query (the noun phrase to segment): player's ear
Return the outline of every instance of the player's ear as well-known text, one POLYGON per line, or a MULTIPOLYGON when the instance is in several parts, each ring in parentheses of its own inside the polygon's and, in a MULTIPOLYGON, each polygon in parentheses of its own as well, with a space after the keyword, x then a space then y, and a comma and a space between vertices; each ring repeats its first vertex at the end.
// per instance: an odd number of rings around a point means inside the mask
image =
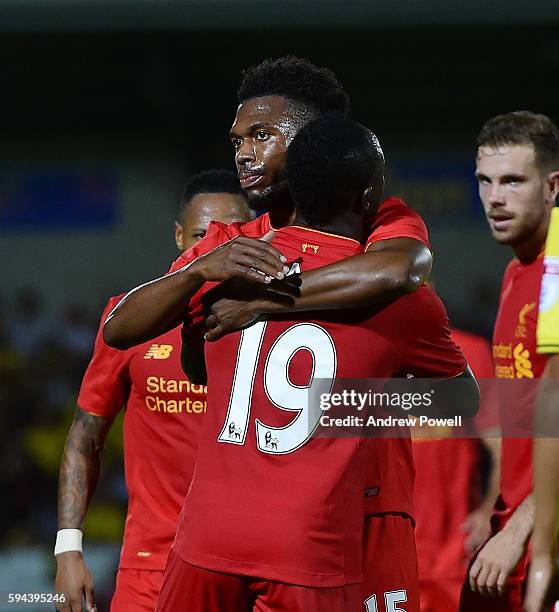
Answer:
POLYGON ((547 184, 550 191, 550 200, 555 204, 559 195, 559 171, 554 171, 548 175, 547 180, 547 184))
POLYGON ((381 184, 383 185, 378 184, 369 186, 363 193, 363 209, 367 216, 371 216, 375 214, 381 199, 384 186, 384 177, 381 184))
POLYGON ((182 252, 184 249, 184 234, 183 229, 181 225, 178 221, 175 221, 175 240, 178 250, 182 252))

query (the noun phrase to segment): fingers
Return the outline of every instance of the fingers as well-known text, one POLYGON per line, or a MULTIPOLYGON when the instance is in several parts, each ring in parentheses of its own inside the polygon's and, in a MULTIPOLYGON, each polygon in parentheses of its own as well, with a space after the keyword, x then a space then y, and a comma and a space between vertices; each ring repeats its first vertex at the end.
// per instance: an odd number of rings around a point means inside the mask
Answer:
POLYGON ((501 570, 497 579, 496 585, 497 587, 497 595, 502 596, 505 592, 508 575, 507 572, 501 570))
POLYGON ((473 592, 477 592, 477 580, 480 573, 482 569, 482 565, 479 556, 471 566, 468 578, 469 580, 470 588, 473 592))
POLYGON ((483 596, 488 596, 488 593, 486 589, 486 585, 488 576, 490 571, 488 567, 484 565, 482 565, 478 574, 475 582, 477 591, 483 596))
POLYGON ((207 342, 214 342, 220 339, 224 334, 225 336, 225 331, 223 327, 219 325, 217 325, 211 329, 206 333, 204 337, 207 342))
POLYGON ((490 597, 496 597, 498 593, 497 588, 497 583, 500 578, 501 574, 499 568, 491 568, 488 573, 485 583, 485 587, 484 592, 485 596, 490 597))
POLYGON ((238 239, 231 247, 231 259, 234 264, 262 273, 265 276, 281 280, 289 270, 280 257, 284 257, 278 251, 266 243, 252 240, 249 244, 242 239, 238 239))
POLYGON ((215 328, 218 324, 218 320, 216 315, 212 313, 212 314, 208 315, 205 320, 205 325, 208 330, 215 328))
POLYGON ((96 612, 96 607, 94 601, 94 596, 93 585, 87 585, 85 588, 85 603, 87 612, 96 612))

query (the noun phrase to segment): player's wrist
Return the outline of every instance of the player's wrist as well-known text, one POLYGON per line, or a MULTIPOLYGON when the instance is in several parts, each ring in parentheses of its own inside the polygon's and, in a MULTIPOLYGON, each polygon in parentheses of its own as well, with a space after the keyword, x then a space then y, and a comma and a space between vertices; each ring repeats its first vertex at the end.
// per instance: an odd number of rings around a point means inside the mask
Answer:
POLYGON ((72 552, 82 554, 83 550, 82 544, 83 542, 83 534, 80 529, 70 528, 58 530, 54 550, 54 554, 57 558, 61 555, 72 552))
POLYGON ((211 270, 209 266, 208 267, 207 255, 201 256, 191 263, 185 271, 187 272, 190 279, 196 282, 201 283, 213 280, 211 270))

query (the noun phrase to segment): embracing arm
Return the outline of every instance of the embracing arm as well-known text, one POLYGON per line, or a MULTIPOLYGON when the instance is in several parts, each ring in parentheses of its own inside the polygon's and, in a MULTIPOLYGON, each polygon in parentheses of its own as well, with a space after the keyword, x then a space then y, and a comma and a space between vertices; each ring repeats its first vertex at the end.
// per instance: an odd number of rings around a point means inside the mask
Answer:
MULTIPOLYGON (((107 434, 113 421, 78 409, 66 439, 59 476, 58 501, 58 529, 82 529, 88 507, 99 477, 102 451, 107 434)), ((69 551, 57 555, 56 593, 65 593, 66 600, 64 605, 58 604, 58 610, 82 610, 82 598, 85 599, 87 610, 94 610, 93 587, 93 579, 84 561, 82 553, 77 551, 69 551)))
POLYGON ((225 243, 206 254, 198 257, 175 272, 140 286, 128 293, 108 317, 104 327, 104 340, 109 346, 120 349, 126 349, 154 338, 179 325, 184 318, 186 309, 190 300, 206 281, 224 281, 236 276, 252 282, 267 284, 274 278, 282 280, 287 269, 284 265, 285 259, 280 252, 268 243, 266 234, 262 240, 240 237, 225 243))
POLYGON ((430 274, 432 265, 432 255, 430 250, 422 243, 412 238, 394 238, 371 244, 367 252, 301 274, 301 295, 295 299, 292 305, 272 303, 264 314, 275 312, 291 312, 312 310, 357 308, 369 306, 381 302, 387 301, 413 291, 423 284, 430 274))
POLYGON ((260 291, 256 294, 247 294, 229 299, 224 297, 212 305, 206 324, 208 328, 207 341, 214 341, 253 322, 262 315, 315 310, 361 308, 390 300, 415 290, 423 284, 430 274, 432 263, 432 252, 421 242, 412 238, 394 238, 373 243, 367 252, 303 273, 300 278, 302 282, 297 294, 275 290, 273 285, 270 291, 260 291))

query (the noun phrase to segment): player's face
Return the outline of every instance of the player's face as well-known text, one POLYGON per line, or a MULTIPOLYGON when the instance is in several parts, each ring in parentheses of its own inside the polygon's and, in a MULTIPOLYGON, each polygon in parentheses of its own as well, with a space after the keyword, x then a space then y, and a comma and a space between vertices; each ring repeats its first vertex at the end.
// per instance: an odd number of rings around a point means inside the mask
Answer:
POLYGON ((239 221, 247 222, 251 219, 250 212, 245 198, 240 195, 231 193, 200 193, 193 197, 181 223, 175 221, 175 238, 178 249, 184 251, 192 246, 206 235, 209 223, 213 220, 222 222, 227 224, 239 221))
POLYGON ((287 148, 299 129, 309 120, 304 110, 281 96, 265 96, 244 101, 238 108, 230 134, 231 141, 235 150, 235 161, 241 185, 248 194, 252 208, 269 208, 290 201, 286 177, 286 168, 287 148))
POLYGON ((497 147, 480 147, 477 154, 476 165, 476 176, 479 187, 479 192, 493 237, 500 243, 515 246, 528 241, 548 223, 550 209, 553 204, 554 195, 548 178, 537 165, 534 148, 530 145, 508 145, 497 147))

